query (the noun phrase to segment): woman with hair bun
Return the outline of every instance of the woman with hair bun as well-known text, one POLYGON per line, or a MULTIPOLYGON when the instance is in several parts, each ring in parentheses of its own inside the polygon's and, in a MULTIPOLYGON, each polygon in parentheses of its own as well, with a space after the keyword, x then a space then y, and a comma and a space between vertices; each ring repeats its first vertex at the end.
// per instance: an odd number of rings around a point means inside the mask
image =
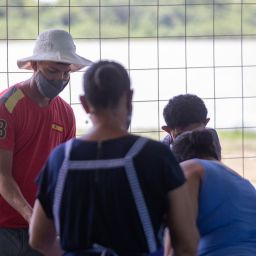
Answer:
POLYGON ((192 131, 183 133, 177 137, 173 144, 172 151, 176 158, 179 162, 187 178, 192 202, 200 235, 200 241, 198 251, 199 256, 207 255, 208 256, 256 256, 256 191, 254 187, 250 182, 222 163, 218 156, 220 156, 220 147, 215 145, 212 132, 208 129, 199 129, 192 131))
POLYGON ((191 256, 196 254, 198 238, 198 233, 192 211, 184 175, 177 162, 168 147, 159 142, 129 134, 127 130, 130 123, 132 108, 132 98, 133 92, 130 87, 130 81, 127 71, 118 63, 111 61, 99 61, 91 66, 85 73, 83 83, 84 95, 79 98, 85 110, 90 116, 93 126, 91 130, 79 138, 71 140, 54 149, 39 178, 39 189, 30 228, 30 242, 31 246, 46 254, 53 248, 56 234, 59 238, 61 247, 65 256, 110 255, 136 256, 145 255, 161 255, 163 227, 167 224, 171 231, 175 256, 191 256))

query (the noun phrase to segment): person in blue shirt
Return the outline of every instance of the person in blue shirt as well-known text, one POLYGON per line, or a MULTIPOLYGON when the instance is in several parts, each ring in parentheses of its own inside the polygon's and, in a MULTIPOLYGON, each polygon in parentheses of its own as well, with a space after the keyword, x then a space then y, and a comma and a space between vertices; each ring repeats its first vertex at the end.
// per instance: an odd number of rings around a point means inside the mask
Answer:
POLYGON ((172 151, 182 168, 187 178, 192 202, 200 235, 200 241, 197 255, 202 256, 225 256, 229 255, 236 256, 256 256, 256 191, 253 185, 246 179, 227 166, 222 163, 219 157, 220 153, 214 142, 214 138, 211 130, 206 128, 186 132, 178 136, 173 143, 172 151))
POLYGON ((162 143, 127 133, 127 128, 131 117, 133 91, 130 87, 130 79, 127 72, 122 65, 112 61, 100 61, 95 63, 85 72, 83 81, 84 93, 80 98, 83 107, 91 119, 93 124, 92 129, 82 136, 59 145, 51 154, 38 180, 39 187, 30 227, 30 246, 47 255, 52 254, 56 256, 62 253, 66 256, 111 255, 129 256, 154 255, 161 253, 163 227, 167 224, 171 232, 175 256, 195 256, 199 237, 189 200, 186 181, 183 173, 178 163, 169 149, 162 143), (60 249, 56 240, 56 235, 59 239, 60 249))

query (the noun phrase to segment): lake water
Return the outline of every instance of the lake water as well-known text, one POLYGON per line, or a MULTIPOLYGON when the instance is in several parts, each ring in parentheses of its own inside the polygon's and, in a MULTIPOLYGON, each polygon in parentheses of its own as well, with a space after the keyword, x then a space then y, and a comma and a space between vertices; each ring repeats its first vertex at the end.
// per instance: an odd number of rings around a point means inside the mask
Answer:
MULTIPOLYGON (((135 131, 157 131, 164 123, 162 116, 162 110, 168 99, 175 95, 188 92, 196 94, 205 100, 211 119, 209 126, 220 128, 235 128, 246 127, 253 130, 256 126, 256 117, 255 113, 256 105, 256 40, 251 39, 235 40, 225 40, 221 39, 209 40, 181 40, 131 39, 129 40, 76 40, 77 52, 83 56, 94 61, 101 59, 109 59, 118 61, 129 70, 134 90, 134 108, 131 129, 135 131)), ((18 69, 16 65, 16 59, 31 56, 34 42, 30 41, 6 41, 0 41, 0 89, 4 90, 8 86, 30 77, 31 73, 18 69)), ((90 121, 81 108, 79 101, 79 96, 82 92, 81 81, 83 71, 72 74, 70 86, 61 93, 62 97, 71 103, 77 118, 77 128, 82 129, 90 127, 90 121)))

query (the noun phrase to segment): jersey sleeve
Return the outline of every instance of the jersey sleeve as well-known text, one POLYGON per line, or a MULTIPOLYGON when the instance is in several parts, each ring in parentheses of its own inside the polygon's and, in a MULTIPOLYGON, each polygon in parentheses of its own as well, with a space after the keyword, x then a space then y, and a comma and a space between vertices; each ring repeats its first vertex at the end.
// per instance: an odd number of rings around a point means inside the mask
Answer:
POLYGON ((0 148, 5 150, 9 150, 13 151, 14 147, 15 137, 15 127, 14 123, 13 114, 9 112, 5 105, 6 104, 0 103, 0 148))
POLYGON ((138 155, 137 159, 137 163, 143 174, 140 179, 143 185, 145 179, 147 184, 154 184, 155 190, 160 192, 162 196, 166 196, 168 192, 177 188, 185 183, 186 181, 184 174, 176 159, 170 149, 169 146, 163 145, 163 143, 151 140, 145 145, 144 149, 141 154, 142 155, 138 155))

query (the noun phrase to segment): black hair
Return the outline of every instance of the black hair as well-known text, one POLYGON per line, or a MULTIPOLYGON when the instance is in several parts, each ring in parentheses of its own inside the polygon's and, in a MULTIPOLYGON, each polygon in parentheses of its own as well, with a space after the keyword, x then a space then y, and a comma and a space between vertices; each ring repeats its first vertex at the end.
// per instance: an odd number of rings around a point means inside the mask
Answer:
POLYGON ((207 114, 208 112, 206 107, 202 99, 199 97, 195 95, 191 94, 183 94, 174 97, 170 99, 168 103, 165 107, 163 111, 163 116, 168 127, 174 129, 179 127, 180 128, 184 128, 191 124, 205 122, 207 118, 207 114))
POLYGON ((220 144, 216 142, 216 138, 213 132, 216 130, 205 128, 196 130, 184 132, 175 139, 172 146, 172 151, 179 163, 180 162, 195 158, 206 158, 210 157, 220 161, 221 155, 221 151, 220 144))
POLYGON ((88 70, 84 73, 83 80, 83 86, 85 95, 89 102, 97 109, 111 108, 116 107, 120 99, 124 93, 130 91, 130 79, 128 74, 124 67, 120 64, 113 61, 106 61, 99 61, 90 66, 88 70))

